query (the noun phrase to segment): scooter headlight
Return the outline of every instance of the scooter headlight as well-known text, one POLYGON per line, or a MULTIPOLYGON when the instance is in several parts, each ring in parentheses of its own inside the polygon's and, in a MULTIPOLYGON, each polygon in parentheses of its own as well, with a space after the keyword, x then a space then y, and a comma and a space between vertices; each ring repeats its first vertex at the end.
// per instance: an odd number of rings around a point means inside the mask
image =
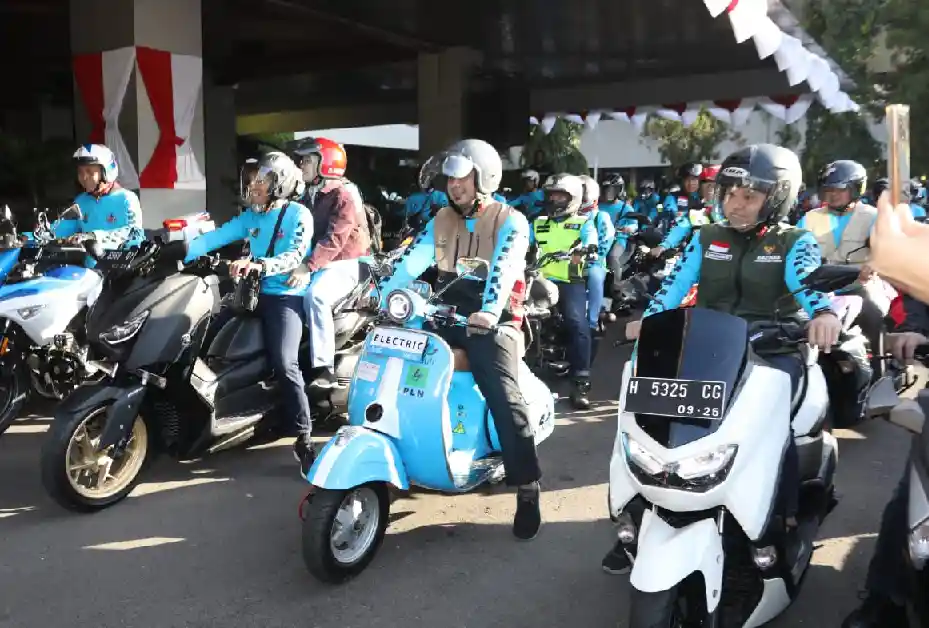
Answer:
POLYGON ((389 318, 394 322, 400 324, 404 323, 412 317, 414 312, 413 301, 410 295, 404 291, 399 290, 390 293, 387 298, 386 307, 386 311, 389 318))
POLYGON ((914 567, 918 570, 923 569, 929 560, 929 518, 927 518, 913 528, 909 534, 908 545, 910 557, 914 567))
POLYGON ((623 438, 627 462, 631 462, 650 475, 658 475, 664 473, 665 467, 661 461, 651 454, 642 446, 624 433, 623 438))
POLYGON ((724 445, 712 451, 703 453, 680 461, 671 466, 676 467, 673 471, 677 476, 685 480, 691 480, 715 474, 724 469, 733 459, 737 451, 737 445, 724 445))
POLYGON ((146 310, 121 323, 114 325, 108 330, 99 334, 100 340, 110 345, 114 345, 122 343, 134 337, 140 330, 146 321, 150 314, 150 310, 146 310))

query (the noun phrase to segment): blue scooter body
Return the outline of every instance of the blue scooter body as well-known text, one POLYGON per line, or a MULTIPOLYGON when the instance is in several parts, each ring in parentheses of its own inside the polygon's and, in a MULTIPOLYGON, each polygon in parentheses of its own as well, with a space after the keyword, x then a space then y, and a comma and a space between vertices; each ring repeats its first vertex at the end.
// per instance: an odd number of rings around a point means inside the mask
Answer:
MULTIPOLYGON (((322 451, 307 476, 309 482, 321 488, 347 490, 375 480, 388 483, 405 491, 412 485, 450 493, 465 492, 500 475, 500 446, 492 416, 470 372, 454 371, 454 353, 446 341, 436 334, 421 330, 423 317, 416 317, 404 327, 378 326, 368 335, 351 384, 348 409, 350 425, 340 429, 322 451)), ((530 418, 538 444, 550 434, 554 426, 554 399, 548 388, 522 362, 519 375, 523 395, 529 404, 530 418)))

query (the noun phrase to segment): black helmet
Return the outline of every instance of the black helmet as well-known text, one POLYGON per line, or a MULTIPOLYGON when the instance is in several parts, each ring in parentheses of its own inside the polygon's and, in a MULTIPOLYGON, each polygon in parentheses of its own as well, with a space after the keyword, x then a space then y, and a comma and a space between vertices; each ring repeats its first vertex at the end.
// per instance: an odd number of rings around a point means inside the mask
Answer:
POLYGON ((696 163, 687 163, 678 168, 678 176, 681 181, 688 177, 692 177, 699 178, 703 171, 703 167, 702 164, 696 163))
POLYGON ((601 197, 604 202, 609 203, 618 200, 622 200, 626 198, 626 189, 624 180, 622 176, 618 174, 614 174, 606 177, 601 184, 601 197))
POLYGON ((881 194, 889 188, 890 183, 888 177, 883 177, 876 180, 873 184, 871 190, 871 196, 874 203, 876 203, 881 194))
POLYGON ((840 160, 827 164, 821 171, 818 178, 819 188, 848 189, 851 193, 849 204, 838 207, 829 206, 831 210, 843 211, 858 201, 865 192, 867 183, 867 173, 865 169, 860 163, 850 160, 840 160))
POLYGON ((717 180, 716 201, 720 208, 724 208, 724 200, 733 188, 746 187, 765 194, 766 198, 758 217, 758 224, 773 224, 785 218, 796 201, 802 177, 802 171, 798 156, 788 149, 770 144, 755 144, 734 152, 723 161, 717 180))
POLYGON ((656 191, 656 186, 654 180, 650 179, 644 179, 639 187, 639 191, 640 195, 647 195, 652 193, 656 191))

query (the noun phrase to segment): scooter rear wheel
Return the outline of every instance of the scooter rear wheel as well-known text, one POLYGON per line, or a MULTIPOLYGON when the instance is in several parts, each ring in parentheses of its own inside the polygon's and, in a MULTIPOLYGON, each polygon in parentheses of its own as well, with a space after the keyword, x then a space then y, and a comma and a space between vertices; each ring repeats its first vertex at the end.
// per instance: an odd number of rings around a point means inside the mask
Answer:
POLYGON ((303 558, 308 570, 319 580, 333 584, 341 584, 353 578, 363 571, 374 558, 385 537, 389 514, 389 493, 384 483, 370 483, 348 490, 317 489, 309 499, 303 524, 302 535, 303 558))

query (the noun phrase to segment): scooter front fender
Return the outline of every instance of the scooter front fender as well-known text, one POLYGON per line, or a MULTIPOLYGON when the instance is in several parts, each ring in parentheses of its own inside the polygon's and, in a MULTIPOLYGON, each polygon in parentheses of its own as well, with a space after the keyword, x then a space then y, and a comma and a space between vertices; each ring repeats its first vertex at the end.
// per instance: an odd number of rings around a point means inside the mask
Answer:
POLYGON ((78 414, 85 414, 94 408, 104 404, 109 404, 106 413, 106 418, 100 438, 99 446, 101 450, 115 444, 130 434, 145 392, 145 386, 139 383, 125 386, 103 385, 79 387, 60 404, 55 413, 56 417, 61 416, 72 416, 78 414))
POLYGON ((697 570, 702 573, 706 590, 706 604, 708 613, 714 612, 720 600, 724 562, 724 555, 721 536, 715 521, 711 519, 704 519, 682 528, 674 528, 650 510, 646 510, 643 517, 638 540, 636 557, 630 577, 630 584, 639 591, 653 593, 669 590, 697 570))
POLYGON ((371 482, 382 482, 389 483, 401 490, 409 490, 409 481, 398 450, 391 439, 375 431, 359 426, 343 426, 325 446, 307 475, 307 480, 312 484, 322 488, 334 490, 347 490, 371 482))

